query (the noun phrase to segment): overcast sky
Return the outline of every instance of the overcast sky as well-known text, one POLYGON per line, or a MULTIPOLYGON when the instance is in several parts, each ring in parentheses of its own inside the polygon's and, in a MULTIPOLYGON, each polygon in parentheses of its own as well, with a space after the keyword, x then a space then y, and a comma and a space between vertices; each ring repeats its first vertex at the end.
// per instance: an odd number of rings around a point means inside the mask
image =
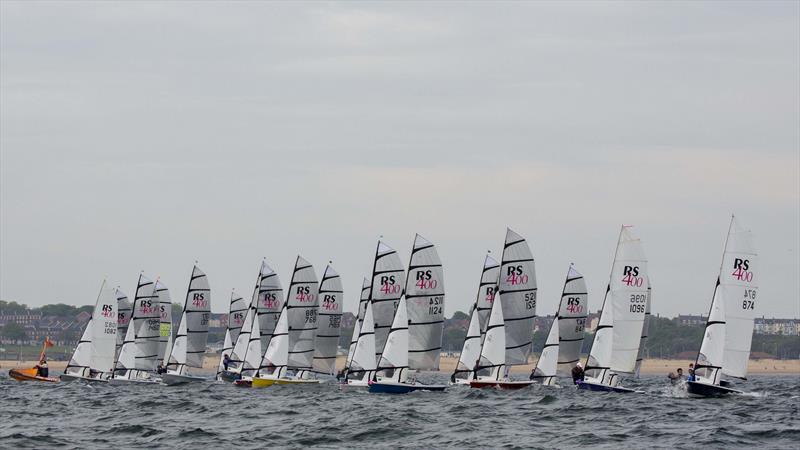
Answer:
POLYGON ((286 287, 298 252, 314 264, 319 274, 330 259, 344 279, 347 311, 355 311, 362 277, 368 275, 379 235, 407 261, 415 232, 437 244, 445 268, 447 316, 473 303, 486 249, 499 256, 507 225, 528 239, 536 259, 540 316, 554 313, 570 261, 587 277, 592 311, 600 307, 621 223, 634 225, 649 258, 654 314, 707 313, 731 212, 756 233, 761 263, 758 315, 800 318, 800 2, 438 3, 29 2, 0 2, 0 298, 36 306, 55 302, 93 304, 103 277, 133 296, 138 271, 161 278, 181 302, 195 259, 210 278, 214 312, 226 311, 231 288, 249 297, 263 256, 278 271, 286 287))

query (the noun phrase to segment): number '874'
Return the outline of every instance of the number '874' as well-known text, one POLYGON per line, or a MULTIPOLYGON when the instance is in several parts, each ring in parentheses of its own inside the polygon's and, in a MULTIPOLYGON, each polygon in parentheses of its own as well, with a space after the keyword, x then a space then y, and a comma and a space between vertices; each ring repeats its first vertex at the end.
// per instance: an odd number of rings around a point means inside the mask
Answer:
POLYGON ((744 299, 741 307, 745 310, 753 310, 754 308, 756 296, 756 290, 752 289, 744 289, 744 299))

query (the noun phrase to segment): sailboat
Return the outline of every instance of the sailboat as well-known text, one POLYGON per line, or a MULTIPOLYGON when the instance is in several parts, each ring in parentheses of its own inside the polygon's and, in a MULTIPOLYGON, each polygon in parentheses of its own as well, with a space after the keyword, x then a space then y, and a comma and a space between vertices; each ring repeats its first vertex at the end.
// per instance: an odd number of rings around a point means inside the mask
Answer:
POLYGON ((223 381, 222 375, 225 369, 224 364, 224 356, 230 356, 233 349, 233 344, 238 338, 239 333, 243 326, 248 308, 248 306, 244 299, 234 291, 232 291, 229 306, 228 322, 224 339, 223 348, 220 354, 220 359, 216 376, 216 380, 223 381))
POLYGON ((116 342, 117 326, 117 302, 114 291, 107 287, 104 279, 97 299, 93 313, 73 354, 60 379, 66 382, 81 380, 92 382, 106 382, 113 367, 116 342))
POLYGON ((252 387, 265 387, 275 384, 304 383, 316 383, 320 381, 309 377, 313 369, 312 365, 319 304, 319 286, 313 266, 302 257, 298 255, 287 293, 287 300, 278 320, 274 333, 260 366, 259 375, 252 379, 252 387), (284 333, 283 322, 286 328, 284 333), (273 343, 277 338, 279 342, 273 343))
POLYGON ((571 370, 579 360, 580 352, 584 338, 584 331, 588 310, 588 294, 584 277, 570 264, 557 312, 549 330, 548 336, 539 359, 533 373, 533 380, 544 385, 556 385, 557 376, 567 377, 571 376, 571 370))
POLYGON ((209 283, 206 275, 195 264, 193 268, 185 300, 177 335, 168 360, 167 371, 162 377, 162 381, 168 385, 182 384, 190 382, 205 381, 206 378, 194 375, 189 372, 190 368, 202 369, 208 334, 211 303, 211 295, 209 283))
POLYGON ((345 375, 345 379, 342 385, 357 387, 369 387, 369 382, 373 377, 377 366, 375 358, 375 339, 372 304, 367 302, 365 308, 364 316, 363 320, 358 322, 354 334, 355 341, 351 346, 352 349, 345 375))
POLYGON ((471 312, 467 335, 464 342, 457 366, 451 378, 451 384, 469 385, 474 373, 474 369, 479 357, 484 333, 491 309, 497 290, 497 286, 500 269, 500 264, 487 253, 484 262, 476 299, 471 312))
POLYGON ((115 355, 114 356, 114 361, 117 360, 129 325, 132 314, 132 306, 126 294, 122 292, 119 288, 115 288, 114 293, 117 300, 118 312, 115 355))
POLYGON ((312 365, 313 371, 324 374, 336 375, 336 362, 341 326, 343 295, 343 289, 340 275, 328 264, 323 275, 319 287, 319 299, 318 322, 315 337, 312 365))
POLYGON ((172 306, 171 299, 168 288, 157 278, 155 288, 155 293, 158 299, 160 319, 160 335, 158 351, 157 366, 163 366, 165 360, 168 360, 172 347, 172 306))
MULTIPOLYGON (((476 388, 495 387, 510 389, 515 389, 530 385, 532 381, 511 381, 507 376, 507 371, 510 366, 527 364, 532 345, 533 329, 537 299, 537 285, 534 258, 526 240, 521 236, 509 228, 506 233, 497 290, 499 301, 493 301, 489 322, 491 326, 491 314, 495 314, 495 309, 499 310, 494 327, 504 329, 504 360, 501 366, 496 366, 499 355, 494 354, 494 346, 486 356, 482 349, 481 358, 491 362, 493 366, 488 366, 480 360, 478 366, 481 370, 476 370, 474 378, 469 385, 476 388), (496 308, 497 302, 502 304, 500 308, 496 308)), ((484 347, 488 336, 488 325, 484 341, 484 347)), ((495 338, 495 345, 499 338, 495 338)))
POLYGON ((735 378, 746 379, 756 308, 758 260, 752 231, 742 228, 736 219, 732 216, 724 249, 719 275, 716 283, 703 339, 695 366, 695 380, 687 382, 688 393, 697 396, 716 396, 742 392, 730 387, 730 382, 721 379, 723 374, 735 378))
POLYGON ((634 373, 638 354, 646 311, 648 278, 647 262, 640 239, 634 236, 629 226, 623 226, 620 232, 609 282, 604 299, 600 317, 585 369, 585 379, 577 384, 579 389, 628 393, 637 391, 620 386, 619 373, 634 373))
POLYGON ((446 386, 422 384, 416 381, 411 371, 428 370, 438 370, 441 350, 444 316, 445 294, 442 264, 434 245, 417 233, 413 244, 405 287, 405 294, 400 299, 384 350, 379 361, 374 382, 370 383, 370 392, 397 393, 406 393, 418 390, 444 390, 446 386))
POLYGON ((114 367, 112 376, 109 380, 112 384, 138 382, 137 383, 159 381, 151 375, 155 372, 160 335, 160 311, 157 297, 155 293, 155 283, 144 275, 140 273, 134 300, 131 321, 114 367))

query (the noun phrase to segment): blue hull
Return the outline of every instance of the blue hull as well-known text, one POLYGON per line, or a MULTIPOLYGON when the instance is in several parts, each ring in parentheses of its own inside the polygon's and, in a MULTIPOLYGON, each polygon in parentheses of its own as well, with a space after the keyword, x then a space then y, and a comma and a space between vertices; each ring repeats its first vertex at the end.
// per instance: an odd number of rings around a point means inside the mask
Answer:
POLYGON ((718 385, 714 385, 693 381, 689 381, 686 383, 688 393, 696 396, 709 397, 716 397, 731 394, 741 394, 741 391, 718 385))
POLYGON ((577 387, 578 389, 594 391, 599 392, 605 392, 628 393, 634 393, 639 392, 634 390, 617 386, 615 387, 610 386, 601 384, 597 384, 588 382, 578 382, 577 387))
POLYGON ((405 394, 417 391, 444 391, 447 386, 439 385, 406 384, 400 383, 384 384, 386 383, 371 383, 369 386, 369 393, 405 394))

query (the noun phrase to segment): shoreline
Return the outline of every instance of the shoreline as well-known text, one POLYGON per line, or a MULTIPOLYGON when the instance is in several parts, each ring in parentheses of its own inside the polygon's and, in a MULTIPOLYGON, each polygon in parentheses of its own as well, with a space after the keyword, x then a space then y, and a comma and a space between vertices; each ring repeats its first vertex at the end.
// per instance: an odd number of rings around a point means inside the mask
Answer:
MULTIPOLYGON (((762 375, 800 375, 800 359, 785 360, 767 359, 754 360, 750 359, 748 366, 748 373, 762 375)), ((643 361, 640 373, 644 375, 666 375, 680 367, 685 371, 693 360, 659 359, 648 359, 643 361)), ((0 360, 0 368, 4 371, 14 368, 21 368, 32 367, 38 362, 32 361, 0 360)), ((449 374, 453 372, 458 362, 458 358, 441 356, 439 372, 449 374)), ((213 354, 207 354, 204 363, 203 369, 197 372, 210 373, 215 373, 217 368, 219 355, 213 354)), ((528 374, 533 370, 535 363, 512 367, 510 372, 517 375, 528 374)), ((47 363, 51 370, 63 371, 68 361, 51 361, 47 363)), ((337 368, 342 368, 346 357, 339 355, 337 359, 337 368)))

